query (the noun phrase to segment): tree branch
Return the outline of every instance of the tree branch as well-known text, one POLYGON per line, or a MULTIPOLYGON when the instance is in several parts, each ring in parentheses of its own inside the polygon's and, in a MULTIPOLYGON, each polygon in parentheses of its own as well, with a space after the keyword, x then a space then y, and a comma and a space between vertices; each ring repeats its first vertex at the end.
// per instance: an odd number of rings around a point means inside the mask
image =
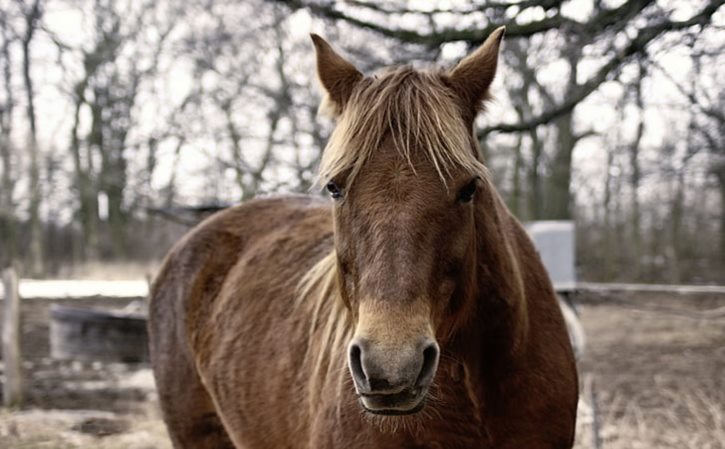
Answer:
POLYGON ((652 65, 658 69, 676 88, 689 102, 707 116, 716 120, 722 125, 725 125, 725 114, 720 110, 716 108, 703 105, 696 96, 694 92, 689 91, 676 80, 674 78, 666 69, 656 62, 652 62, 652 65))
MULTIPOLYGON (((300 0, 275 0, 294 10, 306 8, 315 15, 335 20, 341 20, 360 28, 376 32, 384 36, 396 39, 403 42, 425 45, 431 48, 437 47, 444 43, 458 41, 465 41, 475 45, 484 41, 491 32, 502 24, 498 23, 491 23, 484 27, 461 29, 450 28, 430 33, 422 33, 418 31, 409 29, 392 29, 373 22, 357 18, 335 8, 334 3, 317 3, 300 0)), ((635 15, 646 7, 655 2, 655 0, 630 0, 616 8, 603 10, 586 23, 579 22, 558 14, 536 21, 523 24, 519 24, 512 20, 505 24, 507 38, 516 38, 527 37, 553 29, 571 30, 581 32, 601 31, 619 22, 622 18, 635 15)), ((543 5, 549 7, 555 7, 557 2, 548 2, 543 5)), ((500 3, 489 7, 494 8, 500 7, 500 3)))
POLYGON ((572 95, 559 105, 529 120, 517 123, 495 125, 482 129, 479 133, 479 139, 490 133, 495 132, 510 133, 528 130, 547 123, 559 117, 572 111, 576 105, 586 98, 597 89, 599 85, 606 81, 609 75, 631 56, 643 52, 648 44, 663 33, 669 31, 682 30, 697 25, 704 25, 710 21, 712 16, 725 1, 725 0, 713 0, 699 13, 687 20, 681 21, 671 21, 667 20, 641 29, 636 37, 623 49, 617 53, 586 82, 576 89, 572 95))
POLYGON ((472 5, 466 8, 456 9, 450 9, 435 8, 423 11, 403 7, 387 6, 384 4, 360 0, 348 0, 347 3, 353 6, 366 9, 387 15, 418 14, 432 15, 441 14, 465 15, 488 10, 505 10, 512 7, 516 7, 520 11, 537 6, 542 7, 546 10, 557 7, 564 1, 562 0, 524 0, 517 3, 513 2, 497 2, 487 1, 482 4, 472 5))

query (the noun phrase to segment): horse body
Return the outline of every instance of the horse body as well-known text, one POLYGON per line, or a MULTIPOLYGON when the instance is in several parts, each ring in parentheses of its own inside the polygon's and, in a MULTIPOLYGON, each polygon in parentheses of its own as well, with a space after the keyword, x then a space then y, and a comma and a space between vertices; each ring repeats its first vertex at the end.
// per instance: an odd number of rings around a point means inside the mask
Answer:
MULTIPOLYGON (((346 385, 339 397, 335 391, 318 403, 316 413, 308 410, 305 388, 309 372, 299 369, 305 366, 310 316, 301 314, 294 300, 295 291, 303 273, 333 247, 329 205, 307 196, 256 200, 222 212, 203 223, 171 251, 153 287, 151 341, 158 387, 170 433, 177 448, 351 448, 569 448, 577 394, 572 360, 565 360, 566 371, 561 372, 562 361, 551 357, 552 348, 568 346, 553 293, 530 297, 529 319, 548 324, 529 330, 525 346, 514 357, 508 352, 512 337, 480 328, 490 317, 475 319, 451 346, 439 369, 437 409, 432 419, 408 425, 391 434, 373 423, 356 408, 354 391, 346 385)), ((532 292, 548 283, 528 238, 518 226, 514 229, 518 243, 531 254, 528 284, 532 292)))
MULTIPOLYGON (((477 105, 469 113, 453 99, 484 97, 496 68, 488 68, 488 81, 471 90, 454 90, 458 78, 472 71, 466 61, 449 77, 421 74, 405 67, 383 78, 367 80, 317 39, 319 73, 340 123, 321 167, 336 205, 305 196, 257 199, 214 215, 194 229, 171 250, 152 288, 150 311, 151 356, 164 417, 175 447, 256 449, 397 448, 566 449, 573 445, 578 382, 572 351, 551 283, 530 239, 505 206, 475 156, 475 143, 470 132, 477 105), (370 150, 350 157, 335 152, 335 144, 370 150), (426 127, 439 127, 432 137, 416 135, 426 127), (379 133, 366 134, 377 123, 379 133)), ((489 39, 470 62, 492 64, 502 32, 489 39)))

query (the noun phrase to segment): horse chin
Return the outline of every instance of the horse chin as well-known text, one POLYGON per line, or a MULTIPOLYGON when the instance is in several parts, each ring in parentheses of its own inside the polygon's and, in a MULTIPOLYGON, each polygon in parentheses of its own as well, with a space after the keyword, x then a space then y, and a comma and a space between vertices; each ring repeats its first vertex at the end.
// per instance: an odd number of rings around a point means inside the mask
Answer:
POLYGON ((366 412, 374 415, 387 416, 399 416, 412 415, 421 411, 425 405, 427 391, 419 391, 417 395, 411 395, 410 391, 392 395, 362 395, 360 398, 360 403, 362 407, 366 412))
POLYGON ((365 404, 361 402, 362 407, 366 412, 374 415, 385 416, 402 416, 413 415, 421 411, 425 406, 425 398, 416 405, 410 409, 371 409, 365 406, 365 404))
POLYGON ((413 434, 419 434, 425 430, 427 420, 430 419, 430 415, 424 411, 426 404, 426 398, 424 394, 415 404, 408 408, 400 406, 393 408, 376 408, 372 409, 364 404, 361 397, 360 402, 364 417, 367 422, 378 429, 381 433, 388 434, 394 434, 398 432, 403 431, 413 434))

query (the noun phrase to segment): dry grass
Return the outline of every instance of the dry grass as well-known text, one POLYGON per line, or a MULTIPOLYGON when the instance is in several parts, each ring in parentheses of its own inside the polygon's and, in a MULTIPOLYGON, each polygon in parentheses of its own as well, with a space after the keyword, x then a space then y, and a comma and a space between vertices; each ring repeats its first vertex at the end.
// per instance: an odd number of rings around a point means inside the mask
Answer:
MULTIPOLYGON (((625 304, 611 305, 608 301, 582 308, 583 323, 588 334, 590 345, 582 363, 582 371, 585 382, 594 379, 599 415, 600 449, 725 449, 725 320, 716 315, 689 313, 716 309, 725 303, 725 298, 669 296, 624 298, 625 304)), ((592 436, 592 420, 589 412, 590 398, 585 393, 578 424, 577 449, 596 448, 592 436)))
MULTIPOLYGON (((636 395, 632 397, 616 393, 605 401, 600 401, 600 448, 613 449, 649 449, 654 448, 691 449, 725 449, 725 411, 723 407, 722 393, 698 387, 680 391, 662 388, 659 392, 663 405, 654 409, 648 406, 650 392, 636 395)), ((596 447, 593 440, 591 416, 586 402, 580 411, 576 449, 591 449, 596 447)))
POLYGON ((16 449, 34 448, 65 449, 93 448, 102 449, 171 449, 164 425, 159 417, 126 416, 106 412, 90 411, 48 410, 31 410, 20 412, 0 414, 0 447, 16 449))

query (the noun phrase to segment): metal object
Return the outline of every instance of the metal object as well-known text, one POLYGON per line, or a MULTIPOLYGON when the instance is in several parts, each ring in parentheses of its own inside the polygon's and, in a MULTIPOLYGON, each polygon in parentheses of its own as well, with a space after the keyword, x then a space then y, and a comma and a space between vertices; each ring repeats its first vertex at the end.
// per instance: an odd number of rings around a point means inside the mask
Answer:
POLYGON ((128 313, 105 310, 89 309, 52 305, 50 313, 50 335, 51 357, 62 359, 95 360, 131 363, 148 361, 148 340, 145 316, 139 313, 128 313))
POLYGON ((525 226, 539 253, 557 292, 573 292, 577 286, 575 259, 575 236, 574 223, 570 221, 536 221, 525 224, 525 226))

